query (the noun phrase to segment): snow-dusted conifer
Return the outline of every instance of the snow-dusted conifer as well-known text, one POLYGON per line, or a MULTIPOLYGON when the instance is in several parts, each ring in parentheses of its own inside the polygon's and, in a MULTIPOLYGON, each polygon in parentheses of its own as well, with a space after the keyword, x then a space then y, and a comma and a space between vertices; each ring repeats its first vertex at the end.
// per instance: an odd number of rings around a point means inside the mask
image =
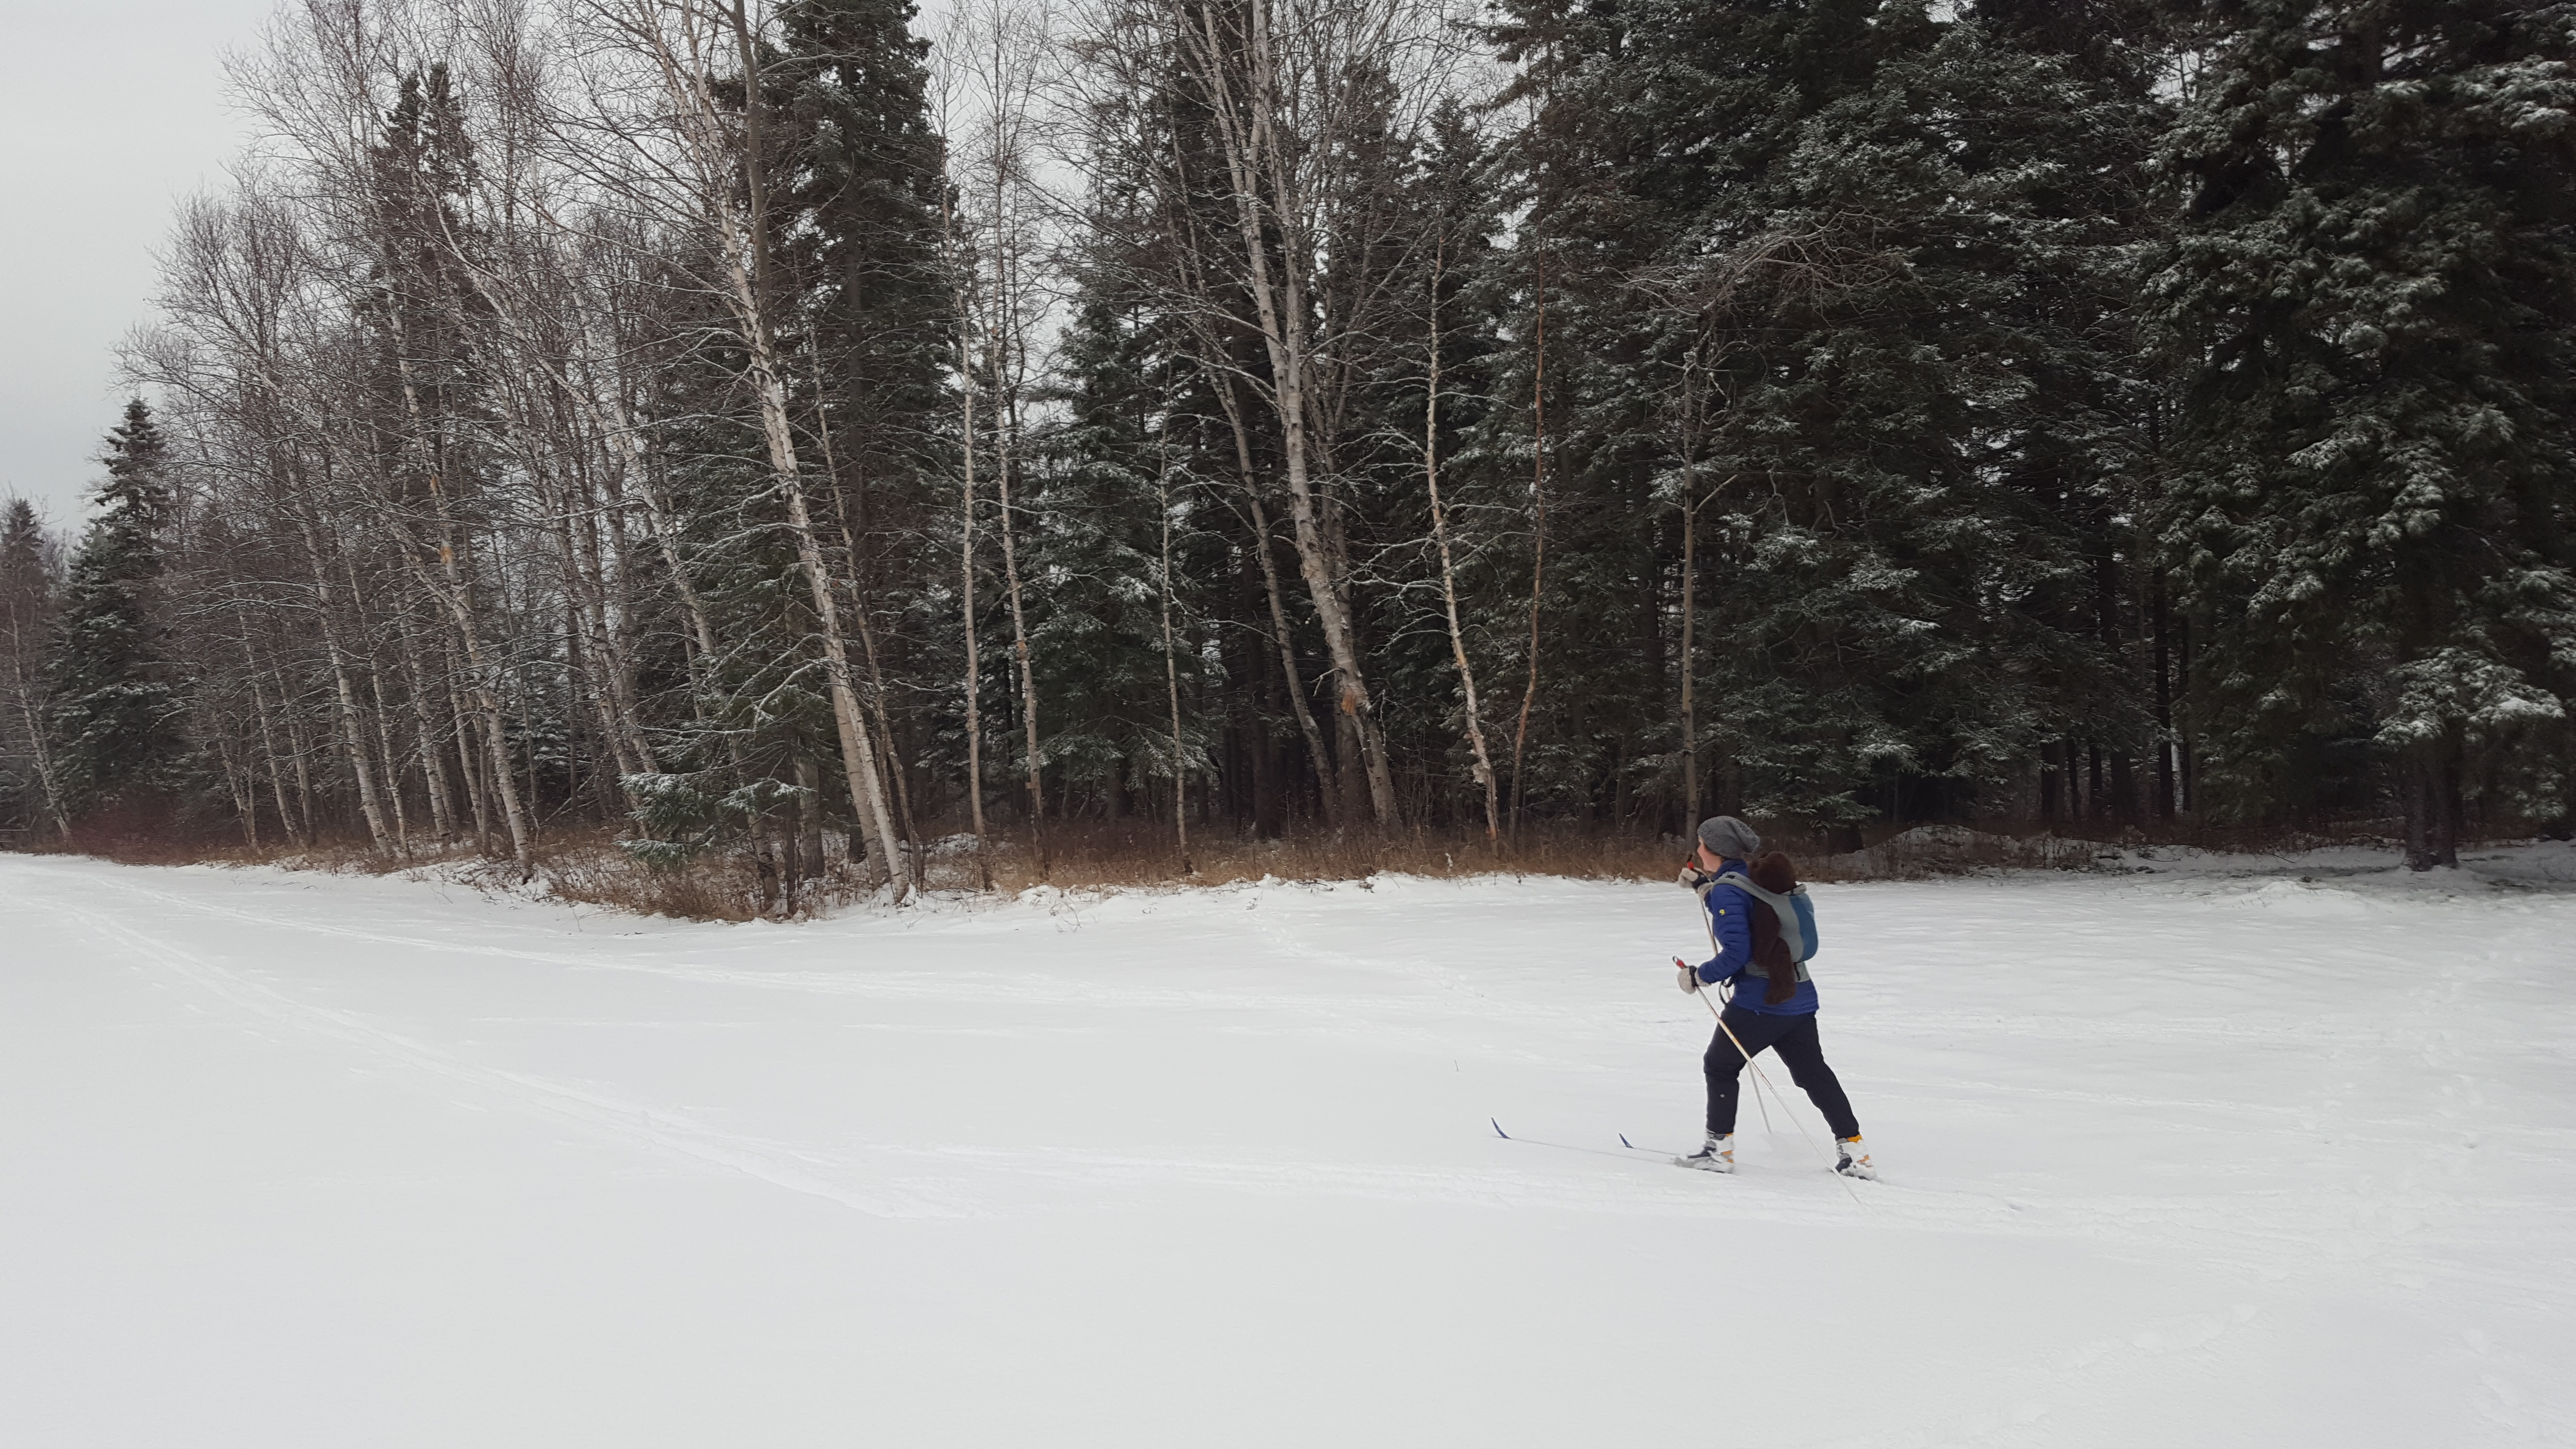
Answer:
POLYGON ((1097 274, 1091 277, 1063 343, 1062 423, 1041 440, 1046 465, 1027 504, 1046 526, 1032 532, 1026 560, 1032 576, 1048 581, 1034 596, 1030 628, 1039 687, 1048 704, 1047 759, 1064 783, 1109 816, 1152 805, 1152 781, 1171 779, 1173 750, 1165 700, 1165 653, 1160 629, 1157 483, 1176 448, 1187 454, 1187 438, 1174 438, 1165 395, 1177 366, 1164 328, 1097 274))
MULTIPOLYGON (((1882 812, 1941 811, 2000 794, 2027 770, 2071 679, 2107 669, 2092 613, 2040 606, 2071 579, 2090 595, 2078 525, 2112 469, 2126 340, 2103 320, 2122 217, 2100 178, 2135 164, 2148 139, 2143 101, 1970 16, 1939 19, 1926 7, 1827 0, 1801 5, 1654 5, 1613 14, 1540 0, 1513 6, 1501 37, 1525 66, 1518 92, 1537 112, 1520 148, 1535 204, 1526 249, 1550 259, 1547 356, 1556 580, 1578 617, 1541 644, 1563 652, 1541 766, 1578 791, 1642 751, 1598 702, 1672 689, 1654 654, 1611 641, 1665 635, 1650 607, 1674 595, 1683 507, 1696 507, 1699 712, 1717 786, 1706 804, 1813 822, 1839 833, 1882 812), (1626 621, 1600 599, 1641 608, 1626 621)), ((1523 377, 1536 372, 1537 256, 1524 270, 1523 377)))
POLYGON ((49 629, 59 590, 59 552, 29 500, 11 497, 0 512, 0 827, 13 832, 66 828, 47 724, 46 679, 49 629))
POLYGON ((2177 473, 2161 514, 2164 546, 2184 574, 2204 639, 2197 704, 2210 737, 2219 808, 2243 817, 2336 804, 2319 764, 2338 739, 2368 738, 2392 769, 2412 867, 2452 864, 2466 802, 2544 814, 2563 799, 2567 700, 2576 689, 2576 589, 2567 523, 2575 498, 2576 243, 2565 222, 2576 195, 2576 7, 2463 0, 2240 0, 2207 8, 2206 63, 2164 156, 2189 217, 2150 287, 2150 304, 2184 388, 2177 473))
POLYGON ((63 790, 75 813, 122 801, 140 801, 168 791, 184 748, 181 696, 164 646, 166 601, 161 595, 162 533, 174 502, 166 475, 168 451, 146 403, 136 398, 107 437, 104 477, 91 494, 99 510, 73 558, 58 617, 50 687, 63 790))

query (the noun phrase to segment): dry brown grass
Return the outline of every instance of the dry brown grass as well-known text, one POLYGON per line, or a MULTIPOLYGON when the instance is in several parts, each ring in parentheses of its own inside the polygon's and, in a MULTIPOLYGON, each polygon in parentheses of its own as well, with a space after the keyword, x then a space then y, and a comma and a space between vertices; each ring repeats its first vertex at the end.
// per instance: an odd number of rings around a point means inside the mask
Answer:
MULTIPOLYGON (((1169 834, 1146 823, 1056 822, 1048 830, 1045 866, 1024 834, 991 837, 980 859, 959 835, 936 844, 925 864, 924 884, 931 891, 973 893, 985 888, 1010 896, 1039 886, 1078 891, 1214 886, 1266 879, 1305 881, 1355 880, 1383 874, 1459 877, 1504 872, 1587 878, 1664 878, 1675 869, 1681 856, 1677 842, 1556 827, 1528 831, 1518 848, 1497 852, 1480 837, 1415 832, 1382 837, 1372 832, 1318 833, 1271 841, 1235 835, 1194 836, 1186 872, 1169 834)), ((758 872, 742 854, 709 855, 676 872, 644 867, 604 837, 556 849, 540 862, 540 874, 557 897, 635 911, 703 919, 749 919, 762 913, 758 872)), ((847 866, 837 866, 821 878, 807 881, 795 914, 821 914, 871 894, 847 866)))
MULTIPOLYGON (((341 842, 294 850, 254 851, 238 843, 202 850, 191 859, 232 864, 264 864, 292 870, 361 875, 421 873, 494 894, 534 894, 634 913, 702 920, 748 920, 779 911, 762 909, 758 872, 748 854, 715 851, 674 872, 649 868, 618 847, 614 830, 598 826, 551 832, 535 852, 533 873, 524 876, 509 856, 488 856, 465 844, 423 846, 406 853, 382 852, 358 842, 341 842)), ((798 903, 798 915, 816 914, 862 895, 845 871, 813 882, 798 903)))
MULTIPOLYGON (((1556 825, 1527 828, 1517 843, 1488 844, 1481 831, 1318 831, 1277 839, 1193 833, 1186 870, 1168 827, 1143 822, 1050 824, 1044 873, 1024 832, 997 838, 988 854, 995 888, 1011 893, 1044 883, 1066 889, 1107 889, 1179 884, 1218 885, 1269 878, 1298 881, 1356 880, 1384 873, 1446 878, 1505 873, 1601 879, 1662 878, 1676 870, 1684 850, 1674 839, 1556 825)), ((962 852, 939 861, 932 884, 973 888, 973 857, 962 852)))
MULTIPOLYGON (((1517 843, 1488 844, 1480 831, 1313 831, 1274 840, 1233 833, 1193 835, 1186 869, 1167 826, 1143 822, 1051 822, 1043 861, 1024 830, 990 836, 981 860, 955 835, 934 846, 923 876, 932 891, 970 893, 989 885, 1006 896, 1044 885, 1073 892, 1213 886, 1267 879, 1306 882, 1357 880, 1385 874, 1454 879, 1492 874, 1651 881, 1671 879, 1690 851, 1683 837, 1556 823, 1526 827, 1517 843)), ((1870 831, 1863 852, 1825 855, 1818 838, 1765 826, 1775 845, 1793 855, 1802 879, 1824 882, 1922 878, 2009 869, 2089 870, 2110 865, 2123 847, 2152 843, 2142 832, 2105 830, 2091 835, 1937 827, 1870 831)), ((737 854, 706 856, 680 872, 657 871, 637 863, 602 835, 589 843, 552 849, 539 867, 556 896, 630 910, 705 919, 747 919, 763 914, 749 860, 737 854)), ((825 913, 868 894, 844 868, 810 884, 796 914, 825 913)), ((2152 844, 2210 843, 2169 832, 2152 844)), ((2248 839, 2232 848, 2261 848, 2248 839)))
POLYGON ((2108 847, 2107 843, 2040 832, 2019 835, 1959 827, 1917 827, 1889 833, 1860 851, 1837 855, 1805 854, 1796 857, 1800 878, 1815 882, 1927 879, 1940 876, 2013 869, 2081 870, 2096 868, 2108 847))
POLYGON ((1818 881, 1906 880, 2003 870, 2076 870, 2121 869, 2129 853, 2198 850, 2219 854, 2286 855, 2342 844, 2395 848, 2381 821, 2318 829, 2286 827, 2213 827, 2174 823, 2122 825, 2105 822, 2077 822, 2045 827, 2027 824, 1891 826, 1867 832, 1864 850, 1842 855, 1801 855, 1799 861, 1802 878, 1818 881))
POLYGON ((764 898, 762 874, 757 860, 747 851, 712 851, 673 871, 648 866, 617 846, 615 835, 604 829, 553 843, 537 857, 537 875, 551 897, 637 913, 701 920, 742 920, 822 915, 870 895, 857 872, 838 865, 801 882, 791 909, 781 885, 773 879, 764 898))
MULTIPOLYGON (((1077 891, 1213 886, 1260 880, 1339 881, 1389 874, 1450 878, 1495 874, 1662 881, 1674 874, 1689 849, 1683 837, 1556 823, 1527 827, 1516 844, 1488 845, 1480 831, 1325 831, 1267 840, 1234 833, 1194 833, 1186 872, 1166 826, 1142 821, 1049 823, 1045 869, 1023 830, 991 836, 981 862, 958 835, 940 842, 926 863, 925 884, 934 891, 973 893, 988 875, 993 891, 1011 895, 1042 885, 1077 891)), ((427 873, 498 894, 528 892, 640 914, 707 920, 745 920, 788 913, 774 885, 764 901, 761 874, 748 851, 713 851, 680 870, 652 869, 621 849, 609 827, 556 831, 548 837, 527 880, 513 863, 455 845, 395 856, 352 844, 254 852, 240 844, 152 828, 155 821, 120 820, 75 842, 82 851, 129 863, 227 862, 351 874, 427 873)), ((1871 829, 1857 854, 1825 855, 1819 839, 1756 821, 1796 861, 1801 879, 1820 882, 1927 878, 1995 870, 2116 868, 2125 850, 2195 848, 2226 854, 2280 855, 2341 844, 2393 849, 2394 822, 2367 821, 2321 828, 1930 826, 1871 829)), ((857 871, 840 864, 802 885, 792 915, 824 915, 873 895, 857 871)))
MULTIPOLYGON (((925 886, 937 892, 976 892, 987 877, 995 891, 1012 895, 1042 884, 1075 891, 1218 885, 1269 878, 1299 881, 1356 880, 1387 873, 1449 878, 1505 873, 1604 879, 1663 879, 1677 868, 1685 849, 1679 840, 1554 825, 1527 828, 1518 846, 1489 847, 1479 832, 1315 832, 1284 839, 1194 835, 1186 873, 1167 831, 1145 822, 1051 822, 1044 871, 1024 832, 990 837, 982 861, 955 835, 934 846, 925 866, 925 886)), ((551 834, 536 855, 533 879, 523 880, 512 861, 479 855, 469 845, 419 849, 402 856, 347 842, 298 850, 253 851, 238 842, 179 845, 152 858, 158 863, 216 862, 349 874, 433 873, 479 889, 515 893, 535 886, 554 898, 638 913, 706 920, 744 920, 782 914, 775 887, 765 910, 757 864, 745 850, 709 852, 678 871, 648 867, 617 846, 615 831, 598 827, 551 834)), ((798 917, 825 913, 873 894, 846 864, 836 862, 822 876, 805 880, 794 908, 798 917)))
POLYGON ((221 849, 221 834, 189 821, 174 803, 164 798, 146 796, 114 803, 95 810, 79 820, 68 842, 56 838, 31 843, 35 848, 91 855, 125 864, 186 864, 221 849))

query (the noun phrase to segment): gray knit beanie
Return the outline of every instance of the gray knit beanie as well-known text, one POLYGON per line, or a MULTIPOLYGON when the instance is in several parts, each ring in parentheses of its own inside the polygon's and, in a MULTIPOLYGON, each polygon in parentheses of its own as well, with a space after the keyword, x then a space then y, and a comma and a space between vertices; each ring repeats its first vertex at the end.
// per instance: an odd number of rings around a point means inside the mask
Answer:
POLYGON ((1731 816, 1716 816, 1703 821, 1698 829, 1699 843, 1723 859, 1748 860, 1761 849, 1761 836, 1741 819, 1731 816))

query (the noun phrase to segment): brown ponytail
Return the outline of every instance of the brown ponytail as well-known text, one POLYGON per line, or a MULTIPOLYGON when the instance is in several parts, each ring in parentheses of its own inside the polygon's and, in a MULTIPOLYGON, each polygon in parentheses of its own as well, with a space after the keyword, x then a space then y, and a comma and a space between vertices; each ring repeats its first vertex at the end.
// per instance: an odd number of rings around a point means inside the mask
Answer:
MULTIPOLYGON (((1775 912, 1757 897, 1753 912, 1753 966, 1767 978, 1763 999, 1766 1004, 1779 1005, 1789 1001, 1798 987, 1798 963, 1791 958, 1775 912)), ((1797 880, 1789 856, 1775 850, 1748 864, 1747 877, 1762 890, 1784 895, 1796 888, 1797 880)))

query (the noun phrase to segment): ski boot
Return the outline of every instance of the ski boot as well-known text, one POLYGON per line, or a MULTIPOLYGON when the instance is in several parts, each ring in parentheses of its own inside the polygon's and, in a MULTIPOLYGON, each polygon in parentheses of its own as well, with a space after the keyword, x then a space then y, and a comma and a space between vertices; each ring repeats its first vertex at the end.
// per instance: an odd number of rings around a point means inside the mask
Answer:
POLYGON ((1674 1158, 1677 1165, 1720 1173, 1733 1173, 1736 1168, 1732 1147, 1732 1137, 1710 1133, 1701 1150, 1693 1155, 1674 1158))
POLYGON ((1855 1136, 1845 1139, 1839 1139, 1836 1144, 1838 1157, 1835 1170, 1843 1175, 1865 1179, 1875 1179, 1877 1175, 1861 1136, 1855 1136))

